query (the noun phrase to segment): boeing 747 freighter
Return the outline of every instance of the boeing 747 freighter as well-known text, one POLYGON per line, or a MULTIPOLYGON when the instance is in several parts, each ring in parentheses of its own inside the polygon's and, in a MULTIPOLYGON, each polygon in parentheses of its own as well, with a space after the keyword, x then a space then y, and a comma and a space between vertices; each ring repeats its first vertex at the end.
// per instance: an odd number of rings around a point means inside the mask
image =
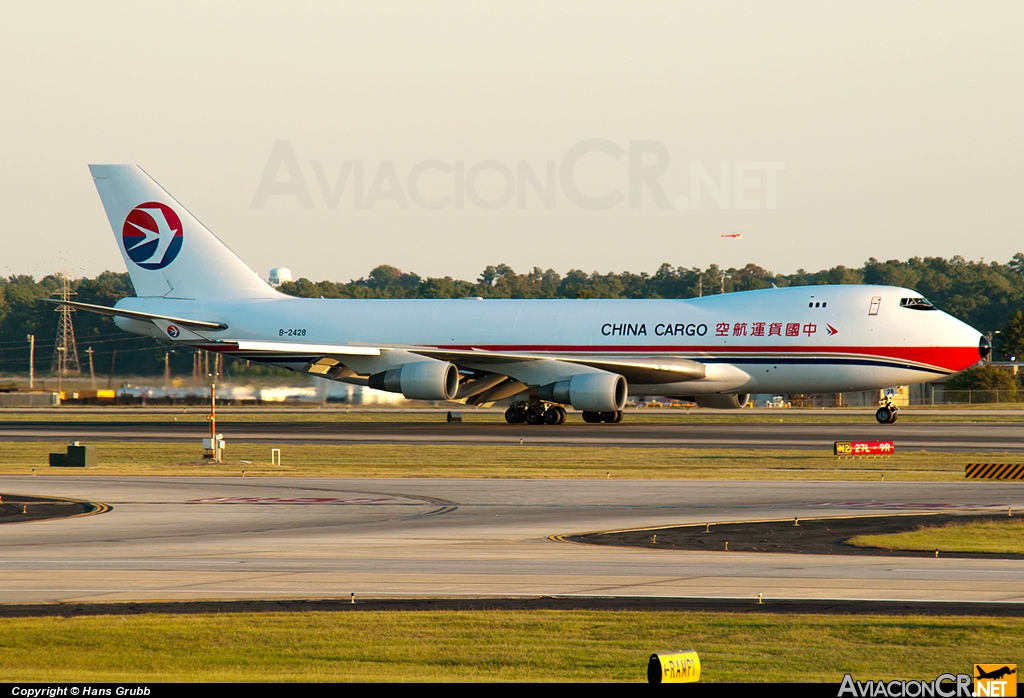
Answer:
MULTIPOLYGON (((512 402, 505 415, 510 423, 555 424, 565 421, 567 404, 582 412, 586 422, 619 422, 628 396, 664 396, 689 399, 704 407, 742 408, 751 393, 828 393, 870 390, 927 381, 965 369, 987 356, 990 344, 977 330, 941 311, 911 289, 860 285, 797 287, 742 292, 681 300, 367 300, 294 298, 275 291, 139 167, 132 165, 91 165, 91 172, 137 294, 110 307, 71 303, 80 309, 112 315, 122 330, 322 377, 404 394, 405 398, 478 404, 512 402)), ((896 421, 896 407, 886 402, 875 415, 882 424, 896 421)))

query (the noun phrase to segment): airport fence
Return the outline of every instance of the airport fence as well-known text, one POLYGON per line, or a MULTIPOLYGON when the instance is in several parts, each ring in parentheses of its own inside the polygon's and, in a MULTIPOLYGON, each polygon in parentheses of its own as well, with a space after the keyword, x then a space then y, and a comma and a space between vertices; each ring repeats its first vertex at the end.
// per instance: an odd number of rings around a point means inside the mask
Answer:
POLYGON ((933 394, 933 404, 980 404, 1003 403, 1014 403, 1024 401, 1024 395, 1016 389, 981 389, 959 390, 948 390, 936 389, 933 394))

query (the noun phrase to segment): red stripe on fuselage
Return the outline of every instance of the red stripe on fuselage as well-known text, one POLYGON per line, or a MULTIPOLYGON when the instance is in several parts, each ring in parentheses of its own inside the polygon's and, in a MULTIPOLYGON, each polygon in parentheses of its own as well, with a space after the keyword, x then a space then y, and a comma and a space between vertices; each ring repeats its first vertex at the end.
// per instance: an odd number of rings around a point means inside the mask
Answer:
MULTIPOLYGON (((588 345, 430 345, 441 350, 471 351, 476 350, 504 353, 526 353, 530 352, 554 354, 562 353, 599 355, 604 354, 637 354, 647 356, 664 354, 686 355, 698 361, 703 355, 726 359, 731 354, 745 355, 763 359, 769 364, 774 356, 789 358, 807 356, 834 356, 838 358, 871 357, 918 364, 951 372, 958 372, 978 362, 980 357, 978 347, 852 347, 802 346, 659 346, 637 345, 600 346, 588 345)), ((212 352, 238 351, 238 344, 225 342, 217 344, 192 345, 212 352)), ((280 353, 290 353, 284 346, 280 353)))
POLYGON ((957 372, 978 362, 981 358, 977 347, 895 347, 771 346, 687 345, 683 346, 617 345, 442 345, 438 349, 465 350, 478 350, 498 352, 535 352, 603 354, 688 354, 699 360, 700 355, 726 357, 730 354, 752 355, 763 354, 767 364, 774 355, 789 357, 801 355, 869 356, 928 365, 948 371, 957 372))

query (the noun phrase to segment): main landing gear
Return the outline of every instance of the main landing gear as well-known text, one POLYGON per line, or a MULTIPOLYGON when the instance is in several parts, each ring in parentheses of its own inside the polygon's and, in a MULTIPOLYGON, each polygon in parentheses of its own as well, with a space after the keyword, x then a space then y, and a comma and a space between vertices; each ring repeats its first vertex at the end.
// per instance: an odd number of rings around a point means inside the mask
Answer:
POLYGON ((611 423, 617 423, 621 422, 623 415, 623 410, 618 410, 614 411, 601 412, 591 411, 583 411, 582 416, 585 422, 590 423, 598 423, 602 422, 611 423))
MULTIPOLYGON (((538 402, 529 403, 525 402, 519 402, 514 404, 505 411, 505 420, 511 424, 522 424, 537 425, 542 424, 555 425, 564 423, 567 415, 566 411, 561 405, 538 402)), ((621 422, 623 415, 623 410, 606 412, 588 411, 583 411, 582 416, 584 421, 588 423, 616 423, 621 422)))
POLYGON ((513 424, 524 423, 530 425, 537 425, 542 424, 555 425, 564 423, 567 416, 566 410, 559 405, 550 405, 540 402, 532 403, 519 402, 509 407, 505 413, 505 418, 508 423, 513 424))

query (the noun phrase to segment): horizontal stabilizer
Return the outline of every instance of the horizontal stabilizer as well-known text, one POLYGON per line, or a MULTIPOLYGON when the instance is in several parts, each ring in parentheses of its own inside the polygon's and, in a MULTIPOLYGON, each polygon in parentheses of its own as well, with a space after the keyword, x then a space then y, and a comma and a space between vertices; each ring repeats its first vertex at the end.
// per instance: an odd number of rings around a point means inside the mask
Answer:
POLYGON ((42 299, 48 302, 68 306, 85 311, 104 315, 121 317, 138 320, 158 320, 173 323, 190 329, 223 330, 228 328, 227 324, 220 322, 214 322, 181 318, 157 314, 129 310, 72 301, 66 301, 58 299, 42 299))

